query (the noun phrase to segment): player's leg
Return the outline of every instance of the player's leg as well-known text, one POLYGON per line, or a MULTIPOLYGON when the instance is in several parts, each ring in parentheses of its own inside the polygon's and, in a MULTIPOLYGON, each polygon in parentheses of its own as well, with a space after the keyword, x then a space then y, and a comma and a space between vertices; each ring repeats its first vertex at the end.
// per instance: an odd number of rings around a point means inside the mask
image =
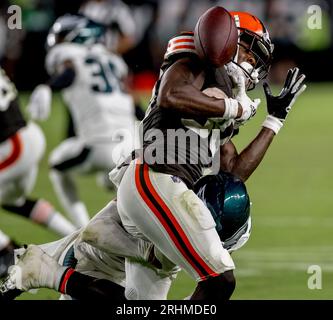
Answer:
POLYGON ((140 239, 135 238, 127 232, 121 224, 121 220, 118 213, 116 200, 112 200, 98 213, 94 216, 86 227, 82 230, 79 241, 84 242, 101 251, 107 254, 132 258, 137 257, 148 259, 148 256, 153 244, 145 243, 140 239))
POLYGON ((68 235, 75 231, 75 227, 63 216, 57 211, 54 208, 47 200, 27 198, 26 195, 29 194, 34 185, 37 171, 37 167, 34 167, 24 176, 12 182, 13 188, 10 188, 15 192, 15 197, 8 195, 7 199, 2 199, 2 207, 3 209, 29 219, 36 223, 43 225, 58 234, 62 236, 68 235))
POLYGON ((64 209, 70 216, 77 227, 85 226, 89 220, 89 216, 85 205, 79 198, 75 182, 72 175, 74 171, 82 169, 84 170, 88 163, 87 163, 91 150, 87 148, 76 138, 70 138, 61 143, 52 153, 50 159, 50 178, 53 184, 54 189, 64 209))
MULTIPOLYGON (((171 283, 171 279, 175 273, 175 269, 169 270, 157 270, 162 266, 154 266, 152 257, 153 248, 152 244, 144 240, 135 238, 126 232, 122 226, 120 218, 118 214, 116 200, 112 200, 110 203, 94 216, 87 226, 82 230, 80 235, 73 245, 74 250, 69 250, 65 258, 61 258, 59 262, 72 260, 69 253, 76 259, 75 269, 81 273, 92 276, 109 280, 116 284, 123 286, 125 285, 125 277, 124 260, 119 257, 124 256, 129 257, 126 268, 126 287, 129 299, 165 299, 171 283)), ((77 273, 72 279, 71 275, 67 293, 70 292, 73 296, 77 295, 76 291, 82 292, 82 286, 87 286, 88 278, 81 281, 80 277, 77 273)), ((114 291, 118 292, 123 291, 115 286, 111 286, 108 282, 102 281, 94 281, 93 286, 97 286, 100 294, 105 290, 105 295, 114 294, 114 291)), ((92 283, 89 285, 92 290, 92 283)))
MULTIPOLYGON (((205 297, 210 298, 209 288, 215 288, 215 298, 228 299, 234 290, 235 282, 231 272, 226 272, 234 269, 234 264, 228 252, 223 247, 215 228, 215 223, 209 211, 193 191, 189 190, 183 182, 168 175, 154 172, 145 165, 136 164, 132 162, 125 174, 118 190, 118 210, 125 228, 131 233, 148 238, 168 259, 188 272, 190 276, 199 281, 198 288, 201 298, 205 297)), ((196 291, 194 298, 200 295, 196 291)))
POLYGON ((8 246, 10 242, 10 238, 0 230, 0 251, 7 247, 8 246))
MULTIPOLYGON (((120 222, 115 201, 111 201, 108 205, 95 216, 86 228, 86 232, 79 231, 60 240, 39 246, 45 253, 40 260, 41 251, 32 246, 28 250, 33 252, 29 255, 24 255, 21 249, 16 251, 17 254, 23 254, 17 265, 21 268, 23 275, 23 285, 12 275, 3 287, 4 291, 15 288, 15 292, 10 292, 11 299, 19 292, 17 288, 27 290, 33 286, 44 287, 50 287, 51 280, 44 273, 43 264, 50 272, 49 277, 55 276, 59 272, 59 266, 75 268, 75 272, 71 269, 65 270, 60 283, 56 283, 52 288, 77 299, 103 299, 124 300, 125 271, 121 271, 124 266, 124 259, 122 263, 119 257, 123 252, 132 258, 127 268, 130 275, 126 277, 129 282, 128 293, 129 299, 165 299, 171 283, 171 278, 175 274, 174 270, 159 270, 153 266, 147 268, 149 261, 142 264, 142 260, 149 260, 152 252, 152 245, 148 242, 130 237, 122 228, 115 228, 120 222), (102 251, 95 252, 95 248, 81 241, 85 238, 89 241, 112 252, 108 254, 102 251), (51 257, 59 262, 58 267, 51 261, 51 257), (102 236, 98 237, 95 231, 101 230, 102 236), (33 255, 35 260, 40 262, 32 262, 33 255), (141 264, 133 262, 139 260, 141 264), (29 273, 29 278, 24 274, 29 273), (80 233, 84 235, 80 238, 80 233), (103 225, 107 226, 101 229, 103 225)), ((165 264, 163 260, 159 258, 165 264)))
POLYGON ((169 291, 173 280, 176 278, 177 273, 180 269, 177 267, 175 267, 171 270, 165 270, 144 264, 136 262, 134 262, 130 259, 126 259, 126 284, 125 295, 126 299, 131 300, 166 300, 169 291))
MULTIPOLYGON (((79 230, 78 230, 63 238, 52 242, 39 245, 37 246, 53 259, 61 263, 60 264, 69 268, 71 265, 63 263, 65 255, 68 251, 67 249, 72 247, 72 243, 76 240, 80 232, 79 230)), ((26 246, 20 247, 14 243, 15 249, 16 250, 12 250, 11 258, 12 259, 8 260, 7 269, 4 275, 6 275, 9 267, 14 266, 19 262, 19 258, 24 255, 26 250, 26 246)), ((15 288, 15 290, 10 290, 10 292, 6 293, 6 297, 11 300, 15 298, 25 291, 15 288)))
POLYGON ((78 300, 90 300, 94 299, 98 300, 121 301, 125 301, 125 288, 119 285, 112 281, 105 279, 98 278, 78 272, 73 269, 68 269, 66 273, 63 276, 60 282, 58 291, 62 293, 70 296, 78 300))
POLYGON ((16 162, 4 170, 0 170, 0 203, 3 209, 30 219, 47 227, 61 235, 66 235, 74 231, 74 226, 52 207, 50 203, 42 199, 35 200, 26 198, 34 187, 38 170, 38 163, 44 152, 44 137, 39 127, 31 122, 28 126, 20 130, 18 134, 19 143, 21 149, 21 153, 16 162))
POLYGON ((115 168, 118 164, 122 163, 130 154, 134 148, 133 143, 133 139, 131 133, 132 131, 123 129, 121 130, 115 130, 114 137, 112 137, 111 142, 105 143, 98 143, 94 144, 91 154, 91 161, 93 168, 97 173, 96 179, 98 185, 110 191, 114 191, 115 187, 114 183, 110 180, 109 175, 110 171, 115 168), (120 136, 116 133, 118 132, 120 136))
POLYGON ((2 299, 11 299, 15 297, 15 293, 22 291, 27 291, 36 288, 49 288, 71 296, 78 300, 105 299, 111 299, 114 301, 120 301, 125 300, 124 293, 124 288, 106 279, 100 279, 80 273, 71 268, 61 265, 37 246, 32 245, 28 247, 26 251, 20 256, 14 267, 12 267, 7 278, 0 284, 0 292, 2 295, 2 299))
POLYGON ((54 208, 49 202, 43 199, 26 199, 22 204, 2 205, 2 208, 10 212, 32 220, 34 222, 42 225, 53 231, 61 236, 65 236, 70 234, 75 231, 75 227, 58 212, 54 208))
POLYGON ((195 290, 190 299, 191 300, 228 300, 231 296, 234 290, 236 285, 236 281, 232 270, 228 270, 216 277, 210 278, 199 282, 195 290))
MULTIPOLYGON (((81 262, 78 261, 78 269, 82 271, 97 270, 104 273, 108 279, 119 284, 124 285, 125 281, 125 271, 118 272, 125 267, 119 263, 119 256, 123 256, 127 257, 126 262, 126 298, 131 300, 136 299, 166 299, 171 284, 171 280, 179 269, 174 266, 167 265, 168 270, 162 268, 162 264, 154 265, 154 248, 151 243, 134 237, 124 230, 118 213, 116 200, 113 200, 92 219, 82 232, 80 240, 85 243, 76 244, 76 256, 79 257, 81 252, 85 256, 85 252, 89 254, 90 266, 84 266, 84 258, 83 265, 79 266, 81 262), (91 248, 86 248, 88 243, 91 248)), ((163 263, 164 267, 167 264, 163 263)))
POLYGON ((14 250, 16 246, 6 234, 4 234, 0 229, 0 278, 6 274, 9 266, 13 264, 14 260, 14 250))

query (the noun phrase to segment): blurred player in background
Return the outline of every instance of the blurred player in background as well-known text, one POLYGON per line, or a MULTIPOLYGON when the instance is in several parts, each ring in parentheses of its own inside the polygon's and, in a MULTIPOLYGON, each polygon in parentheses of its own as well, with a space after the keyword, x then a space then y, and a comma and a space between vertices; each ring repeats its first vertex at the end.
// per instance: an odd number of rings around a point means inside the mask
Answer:
MULTIPOLYGON (((91 20, 104 26, 105 30, 104 41, 106 47, 112 52, 121 56, 123 56, 140 43, 145 31, 145 24, 139 19, 135 19, 132 9, 121 0, 85 0, 79 9, 79 13, 91 20)), ((139 96, 133 91, 131 91, 135 105, 135 115, 140 122, 144 117, 144 110, 139 96)), ((149 17, 145 16, 143 20, 146 22, 149 17)), ((128 89, 132 89, 130 85, 128 89)))
POLYGON ((125 3, 120 0, 86 0, 82 5, 79 11, 79 13, 95 22, 103 25, 106 27, 105 44, 109 50, 117 54, 122 55, 132 48, 133 48, 136 43, 136 25, 129 7, 125 3))
MULTIPOLYGON (((24 118, 20 110, 18 102, 16 89, 14 85, 0 68, 0 173, 0 202, 1 208, 8 211, 30 219, 35 222, 44 225, 53 231, 61 235, 66 235, 72 233, 76 228, 53 208, 49 202, 43 199, 35 199, 28 197, 34 186, 38 171, 38 164, 44 154, 45 146, 44 136, 39 127, 32 122, 27 122, 24 118)), ((14 245, 10 241, 7 236, 0 232, 0 276, 6 263, 6 254, 11 251, 14 245)))
POLYGON ((102 172, 105 178, 103 182, 108 183, 107 187, 111 187, 106 175, 114 167, 121 156, 126 156, 133 148, 132 140, 135 122, 133 98, 126 92, 125 82, 127 75, 127 67, 122 58, 109 52, 102 42, 105 30, 102 26, 91 21, 84 17, 67 15, 59 18, 54 24, 48 36, 48 53, 46 59, 46 67, 50 77, 48 84, 38 86, 34 91, 28 107, 36 119, 43 120, 47 118, 50 112, 51 90, 60 90, 72 116, 76 136, 66 140, 53 151, 50 157, 51 170, 50 175, 55 190, 64 208, 78 227, 86 225, 89 220, 88 212, 83 202, 79 199, 72 175, 76 172, 86 173, 91 172, 102 172))

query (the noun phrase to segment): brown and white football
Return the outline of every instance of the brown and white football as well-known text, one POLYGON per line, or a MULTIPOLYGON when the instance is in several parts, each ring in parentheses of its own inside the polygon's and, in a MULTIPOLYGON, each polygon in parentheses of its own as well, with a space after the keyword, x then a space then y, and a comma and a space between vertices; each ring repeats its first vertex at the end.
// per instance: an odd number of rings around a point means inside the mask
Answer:
POLYGON ((204 13, 199 19, 196 25, 194 33, 194 39, 197 52, 201 59, 216 67, 221 67, 230 61, 236 53, 238 40, 238 33, 236 25, 233 18, 227 10, 219 6, 215 6, 204 13))

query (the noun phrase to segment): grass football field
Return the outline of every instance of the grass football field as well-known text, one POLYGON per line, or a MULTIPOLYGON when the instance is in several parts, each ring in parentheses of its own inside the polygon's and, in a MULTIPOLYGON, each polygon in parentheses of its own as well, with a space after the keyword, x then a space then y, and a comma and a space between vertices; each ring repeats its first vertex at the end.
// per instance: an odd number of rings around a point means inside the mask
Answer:
MULTIPOLYGON (((246 246, 233 254, 236 267, 237 286, 232 299, 333 299, 333 172, 332 168, 333 148, 332 122, 333 114, 332 102, 333 98, 332 84, 310 84, 304 94, 300 97, 288 118, 284 127, 274 141, 263 162, 246 184, 253 204, 251 211, 253 224, 251 237, 246 246), (316 279, 320 289, 308 289, 308 280, 313 274, 307 272, 312 265, 320 266, 321 273, 321 287, 319 273, 316 279)), ((55 96, 51 116, 48 121, 41 124, 47 139, 47 152, 41 164, 37 183, 32 196, 47 198, 61 211, 59 203, 56 198, 48 177, 47 155, 63 139, 66 125, 66 118, 63 105, 59 96, 55 96)), ((0 210, 0 228, 21 243, 33 243, 37 244, 57 240, 56 236, 47 230, 28 221, 0 210)), ((97 186, 95 176, 85 176, 78 179, 80 193, 92 215, 104 206, 113 196, 97 186)), ((241 129, 240 135, 233 139, 240 151, 256 135, 265 116, 265 103, 260 90, 263 102, 257 115, 253 120, 241 129)), ((181 299, 190 294, 196 284, 184 273, 180 273, 169 294, 169 299, 181 299)), ((58 294, 50 290, 42 289, 35 293, 24 293, 19 299, 58 299, 58 294)), ((21 94, 22 107, 26 105, 28 94, 21 94)))

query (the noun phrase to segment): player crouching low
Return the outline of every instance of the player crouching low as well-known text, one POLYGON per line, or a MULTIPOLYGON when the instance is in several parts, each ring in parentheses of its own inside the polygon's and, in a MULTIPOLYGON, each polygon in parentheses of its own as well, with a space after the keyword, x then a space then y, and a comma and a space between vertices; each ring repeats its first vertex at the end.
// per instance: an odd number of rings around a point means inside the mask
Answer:
MULTIPOLYGON (((95 216, 83 231, 74 233, 70 236, 52 243, 39 246, 29 246, 27 250, 16 250, 16 266, 12 268, 8 277, 3 283, 0 290, 3 294, 3 299, 13 298, 22 291, 44 287, 53 289, 65 294, 62 298, 89 299, 110 299, 114 300, 135 299, 166 299, 172 282, 180 269, 169 262, 167 269, 165 263, 167 259, 148 241, 135 239, 123 229, 117 210, 116 201, 112 201, 95 216), (131 260, 131 268, 126 264, 126 260, 131 260)), ((221 172, 215 176, 205 176, 198 181, 195 187, 196 191, 202 202, 202 207, 207 206, 212 213, 216 229, 225 248, 230 252, 237 250, 243 246, 249 238, 251 229, 250 202, 244 183, 230 174, 221 172)))

